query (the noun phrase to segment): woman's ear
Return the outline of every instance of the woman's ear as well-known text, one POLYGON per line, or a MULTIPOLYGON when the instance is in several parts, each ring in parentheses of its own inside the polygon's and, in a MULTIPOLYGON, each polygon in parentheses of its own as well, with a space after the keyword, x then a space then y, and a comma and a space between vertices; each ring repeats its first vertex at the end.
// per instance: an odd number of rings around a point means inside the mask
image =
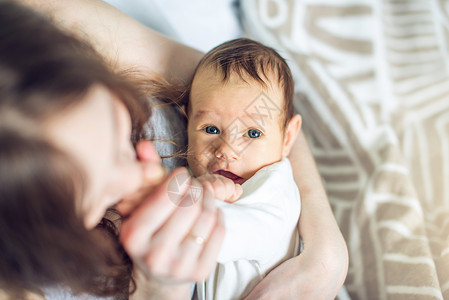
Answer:
POLYGON ((297 114, 292 117, 287 125, 287 127, 284 134, 284 141, 282 154, 283 156, 284 157, 288 156, 294 143, 301 128, 302 123, 302 119, 300 115, 297 114))

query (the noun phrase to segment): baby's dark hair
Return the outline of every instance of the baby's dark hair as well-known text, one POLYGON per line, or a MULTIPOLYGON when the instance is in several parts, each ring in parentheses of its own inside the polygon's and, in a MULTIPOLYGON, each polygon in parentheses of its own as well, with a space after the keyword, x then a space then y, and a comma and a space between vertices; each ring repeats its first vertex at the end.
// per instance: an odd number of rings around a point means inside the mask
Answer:
POLYGON ((282 89, 284 100, 282 127, 285 129, 288 123, 294 114, 293 103, 294 83, 290 69, 284 59, 273 49, 253 40, 245 38, 239 38, 223 43, 209 51, 202 59, 195 70, 195 74, 200 70, 204 68, 213 67, 216 71, 221 73, 223 82, 227 81, 233 73, 238 74, 245 82, 245 76, 248 76, 265 87, 269 87, 269 81, 273 76, 277 77, 277 84, 282 89))

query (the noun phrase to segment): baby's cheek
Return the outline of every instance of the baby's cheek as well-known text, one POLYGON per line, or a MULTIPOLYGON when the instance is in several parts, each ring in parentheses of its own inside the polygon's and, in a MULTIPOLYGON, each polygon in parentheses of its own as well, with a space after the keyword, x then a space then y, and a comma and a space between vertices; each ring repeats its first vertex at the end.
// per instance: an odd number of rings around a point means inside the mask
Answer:
POLYGON ((191 153, 188 157, 187 162, 190 169, 195 177, 197 177, 207 173, 207 162, 203 156, 204 155, 191 153))
POLYGON ((194 160, 188 162, 190 168, 193 173, 194 176, 197 177, 202 175, 207 174, 207 163, 202 160, 198 159, 194 159, 194 160))
POLYGON ((203 175, 208 173, 209 169, 208 167, 215 158, 213 154, 213 138, 209 137, 206 138, 204 134, 195 134, 189 136, 189 143, 188 164, 194 175, 196 177, 203 175))

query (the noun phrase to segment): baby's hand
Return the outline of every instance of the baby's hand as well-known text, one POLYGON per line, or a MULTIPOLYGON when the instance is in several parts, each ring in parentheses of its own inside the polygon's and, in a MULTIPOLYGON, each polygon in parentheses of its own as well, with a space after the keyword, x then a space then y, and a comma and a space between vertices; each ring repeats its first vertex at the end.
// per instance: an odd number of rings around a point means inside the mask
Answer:
POLYGON ((208 189, 214 194, 215 198, 231 203, 236 201, 241 195, 243 191, 240 184, 235 184, 232 180, 220 175, 214 174, 206 174, 196 178, 202 183, 203 187, 208 189))

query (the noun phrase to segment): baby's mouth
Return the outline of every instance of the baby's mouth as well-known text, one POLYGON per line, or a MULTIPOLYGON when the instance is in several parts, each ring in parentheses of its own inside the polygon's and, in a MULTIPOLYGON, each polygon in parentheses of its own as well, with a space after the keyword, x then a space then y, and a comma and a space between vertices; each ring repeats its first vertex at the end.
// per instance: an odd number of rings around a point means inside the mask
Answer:
POLYGON ((217 174, 225 177, 232 180, 234 183, 238 184, 242 184, 245 180, 241 177, 231 172, 223 170, 216 170, 218 171, 214 171, 213 174, 217 174))

